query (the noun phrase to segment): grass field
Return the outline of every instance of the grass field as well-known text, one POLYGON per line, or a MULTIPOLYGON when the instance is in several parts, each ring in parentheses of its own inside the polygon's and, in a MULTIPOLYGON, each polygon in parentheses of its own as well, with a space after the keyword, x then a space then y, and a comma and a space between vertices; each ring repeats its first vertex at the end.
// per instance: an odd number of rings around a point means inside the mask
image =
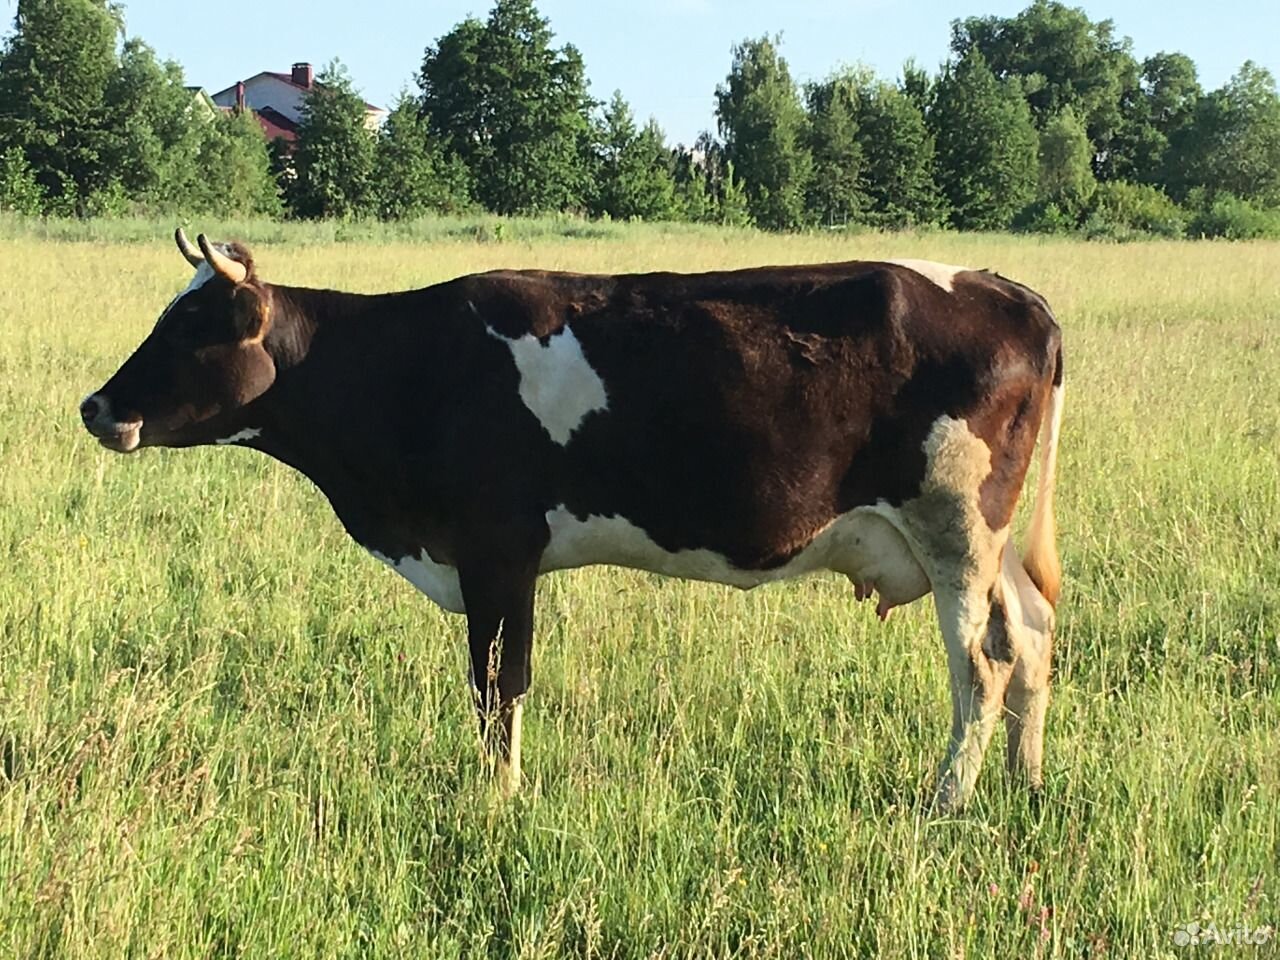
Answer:
MULTIPOLYGON (((103 451, 82 432, 74 409, 141 339, 190 271, 159 230, 92 245, 8 227, 0 247, 0 956, 133 957, 1178 957, 1178 928, 1280 925, 1280 244, 1087 245, 1076 242, 954 236, 783 237, 638 228, 582 237, 440 234, 433 240, 338 244, 285 231, 255 251, 267 279, 372 291, 418 285, 501 264, 599 271, 705 268, 879 256, 915 256, 996 268, 1044 292, 1065 327, 1068 393, 1059 482, 1060 547, 1066 572, 1042 800, 1033 802, 1006 781, 998 732, 974 805, 959 817, 933 818, 926 804, 949 726, 946 664, 931 605, 922 601, 880 625, 841 578, 815 578, 743 593, 598 567, 542 581, 533 687, 525 714, 525 795, 503 804, 480 775, 461 620, 441 612, 347 539, 322 498, 302 478, 248 450, 147 451, 127 459, 103 451)), ((1226 948, 1233 957, 1280 954, 1276 933, 1267 944, 1226 948)))

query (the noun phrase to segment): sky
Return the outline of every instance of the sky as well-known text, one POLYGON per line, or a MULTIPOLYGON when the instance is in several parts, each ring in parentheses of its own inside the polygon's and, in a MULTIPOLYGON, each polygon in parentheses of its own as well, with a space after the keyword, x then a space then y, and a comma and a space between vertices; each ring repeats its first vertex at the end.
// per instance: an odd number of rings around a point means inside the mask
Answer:
MULTIPOLYGON (((714 91, 729 70, 732 45, 748 38, 781 33, 783 53, 797 81, 817 80, 839 66, 866 63, 884 77, 896 77, 908 57, 933 71, 947 56, 951 20, 973 15, 1014 15, 1030 0, 771 0, 539 0, 538 9, 550 20, 557 46, 570 41, 582 52, 593 96, 605 101, 619 88, 641 120, 655 116, 671 142, 691 143, 702 129, 715 130, 714 91)), ((145 39, 163 57, 183 64, 189 84, 203 86, 212 93, 263 70, 287 71, 293 61, 309 61, 320 67, 334 57, 341 59, 367 101, 388 107, 402 88, 411 87, 425 48, 469 14, 483 19, 493 0, 362 0, 311 0, 307 3, 259 0, 249 3, 175 3, 171 0, 124 0, 127 34, 145 39)), ((1249 58, 1280 76, 1280 3, 1275 0, 1232 0, 1210 4, 1200 0, 1076 2, 1095 20, 1112 18, 1119 35, 1130 37, 1138 59, 1163 50, 1180 50, 1196 61, 1205 87, 1219 87, 1249 58)), ((16 0, 0 0, 6 34, 16 11, 16 0)))

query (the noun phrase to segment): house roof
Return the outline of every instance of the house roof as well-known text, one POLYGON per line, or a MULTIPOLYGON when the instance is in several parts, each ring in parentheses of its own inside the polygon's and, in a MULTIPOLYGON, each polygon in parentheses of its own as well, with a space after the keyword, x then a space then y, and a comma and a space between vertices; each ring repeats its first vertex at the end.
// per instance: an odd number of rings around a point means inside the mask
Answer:
MULTIPOLYGON (((273 108, 267 107, 262 109, 250 111, 261 127, 267 140, 282 139, 291 144, 296 141, 298 125, 288 117, 273 108)), ((223 113, 230 114, 235 112, 236 107, 220 107, 223 113)))
MULTIPOLYGON (((307 91, 307 87, 293 81, 291 74, 272 71, 262 71, 247 78, 243 82, 247 83, 260 77, 269 77, 302 91, 307 91)), ((380 112, 386 112, 384 108, 365 101, 364 105, 367 111, 380 112)), ((232 85, 217 92, 212 96, 216 97, 229 93, 234 93, 236 85, 232 85)), ((318 87, 323 85, 317 83, 318 87)))
POLYGON ((260 110, 253 111, 263 129, 268 141, 279 138, 291 143, 297 139, 297 124, 286 116, 273 108, 266 107, 260 110))

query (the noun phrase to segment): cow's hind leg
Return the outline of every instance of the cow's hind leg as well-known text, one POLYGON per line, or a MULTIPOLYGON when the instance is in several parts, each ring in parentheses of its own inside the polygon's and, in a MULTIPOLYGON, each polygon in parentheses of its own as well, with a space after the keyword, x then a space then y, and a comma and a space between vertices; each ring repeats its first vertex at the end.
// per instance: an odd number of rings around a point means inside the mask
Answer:
POLYGON ((1015 661, 1005 700, 1008 769, 1021 776, 1032 789, 1042 786, 1043 739, 1046 714, 1050 697, 1050 680, 1053 622, 1053 610, 1031 582, 1011 545, 1004 550, 1001 585, 1009 632, 1014 641, 1015 661))
POLYGON ((983 485, 992 472, 991 448, 973 433, 966 421, 944 416, 935 421, 924 444, 926 467, 919 495, 901 506, 899 514, 903 529, 930 581, 947 653, 952 701, 952 727, 949 747, 939 775, 935 804, 941 810, 956 810, 971 798, 985 753, 1004 704, 1005 693, 1013 671, 1013 653, 999 588, 1001 554, 1008 530, 993 529, 981 507, 983 485))
POLYGON ((1003 610, 990 591, 971 584, 967 590, 935 589, 935 602, 947 651, 952 701, 952 727, 949 747, 940 771, 934 805, 943 812, 961 808, 972 796, 984 757, 1000 715, 1013 671, 1013 655, 1003 610))
POLYGON ((1021 652, 1016 661, 1006 696, 1007 767, 1010 771, 1023 777, 1030 788, 1037 789, 1042 785, 1043 742, 1045 719, 1049 701, 1049 651, 1046 644, 1044 651, 1021 652))

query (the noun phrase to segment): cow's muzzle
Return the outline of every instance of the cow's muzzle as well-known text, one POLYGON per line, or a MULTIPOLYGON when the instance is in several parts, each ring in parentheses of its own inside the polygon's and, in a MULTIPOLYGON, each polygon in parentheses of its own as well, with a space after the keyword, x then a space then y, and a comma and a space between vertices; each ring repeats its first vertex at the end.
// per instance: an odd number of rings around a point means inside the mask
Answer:
POLYGON ((80 405, 80 414, 85 427, 103 446, 116 452, 127 453, 135 450, 139 445, 143 420, 139 418, 122 421, 116 419, 113 414, 110 399, 101 393, 95 393, 86 398, 80 405))

